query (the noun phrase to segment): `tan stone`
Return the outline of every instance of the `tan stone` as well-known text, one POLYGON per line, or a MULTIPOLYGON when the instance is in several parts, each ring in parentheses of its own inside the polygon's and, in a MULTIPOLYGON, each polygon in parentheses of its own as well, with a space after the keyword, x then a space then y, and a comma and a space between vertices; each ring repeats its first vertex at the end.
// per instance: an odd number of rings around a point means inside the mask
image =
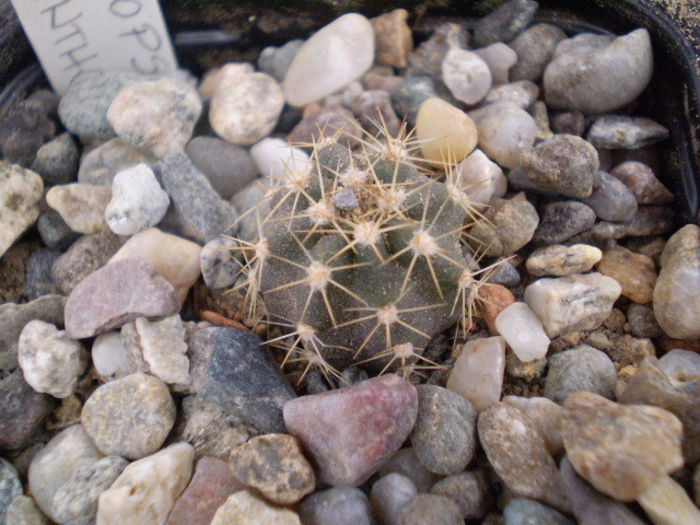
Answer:
POLYGON ((257 498, 247 491, 240 491, 230 496, 226 501, 217 511, 210 525, 247 525, 255 523, 257 525, 301 525, 298 515, 290 510, 276 508, 257 498))
POLYGON ((621 246, 616 246, 605 251, 602 258, 596 267, 599 272, 616 280, 622 288, 621 294, 639 304, 647 304, 652 302, 654 288, 657 278, 654 260, 647 256, 633 252, 621 246))
POLYGON ((57 211, 72 230, 84 234, 90 234, 108 228, 105 218, 105 210, 112 197, 111 187, 77 183, 54 186, 46 193, 46 200, 49 206, 57 211))
POLYGON ((378 64, 394 66, 400 68, 406 67, 407 63, 406 58, 413 50, 413 42, 411 29, 407 24, 408 12, 404 9, 396 9, 388 13, 383 14, 370 20, 374 28, 375 36, 375 62, 378 64))
POLYGON ((532 252, 525 263, 529 273, 534 276, 565 276, 588 271, 602 258, 602 252, 598 247, 583 244, 576 244, 571 246, 553 245, 539 248, 532 252))
POLYGON ((416 134, 423 156, 428 160, 440 165, 448 167, 462 160, 476 148, 478 137, 476 125, 464 112, 439 98, 430 98, 422 104, 417 115, 416 134))

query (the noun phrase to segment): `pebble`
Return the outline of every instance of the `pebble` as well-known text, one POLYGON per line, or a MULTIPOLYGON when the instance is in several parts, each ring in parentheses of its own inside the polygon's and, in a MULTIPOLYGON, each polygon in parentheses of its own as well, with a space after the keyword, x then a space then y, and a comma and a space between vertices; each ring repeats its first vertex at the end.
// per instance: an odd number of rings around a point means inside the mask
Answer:
POLYGON ((663 126, 648 118, 626 116, 622 115, 605 115, 596 118, 588 131, 587 140, 597 148, 608 149, 637 149, 665 140, 669 135, 669 130, 663 126))
POLYGON ((552 117, 552 129, 555 133, 562 134, 570 134, 582 137, 586 127, 586 116, 579 111, 566 111, 555 113, 552 117))
POLYGON ((499 261, 499 263, 491 274, 489 281, 499 285, 508 287, 517 286, 521 281, 520 275, 516 267, 506 260, 499 261))
POLYGON ((491 89, 492 83, 491 71, 486 61, 476 53, 468 50, 452 47, 447 53, 442 63, 442 80, 456 99, 469 105, 474 105, 481 101, 491 89))
MULTIPOLYGON (((548 110, 545 104, 542 100, 535 100, 530 107, 528 111, 532 116, 535 121, 537 128, 536 142, 544 141, 553 138, 554 134, 550 128, 548 110)), ((529 83, 523 83, 522 87, 512 90, 513 96, 514 96, 521 92, 523 103, 527 102, 526 97, 530 94, 535 92, 534 88, 529 83)), ((516 80, 513 84, 517 84, 516 80)), ((539 94, 539 87, 537 92, 539 94)))
POLYGON ((477 412, 467 399, 445 388, 433 385, 420 385, 416 387, 418 394, 418 414, 411 436, 411 443, 420 462, 431 472, 443 475, 456 474, 464 470, 471 461, 475 453, 477 412))
POLYGON ((102 385, 92 393, 83 406, 81 420, 86 432, 101 451, 105 454, 122 456, 129 459, 139 459, 157 451, 165 440, 175 421, 175 406, 166 385, 154 376, 138 373, 125 376, 102 385))
POLYGON ((268 135, 275 127, 284 106, 284 96, 279 84, 273 77, 264 73, 244 73, 239 75, 223 77, 210 102, 209 121, 212 128, 221 138, 238 145, 251 145, 268 135))
POLYGON ((490 333, 494 335, 500 335, 495 323, 495 321, 502 311, 511 305, 515 302, 515 298, 512 292, 503 286, 488 283, 480 286, 478 290, 479 312, 482 318, 487 325, 490 333))
POLYGON ((534 276, 565 276, 589 271, 602 258, 602 251, 596 247, 584 244, 576 244, 569 246, 555 244, 537 249, 530 254, 526 261, 526 266, 529 273, 534 276))
POLYGON ((81 425, 77 424, 64 430, 52 438, 32 459, 29 467, 28 478, 29 490, 41 511, 54 521, 58 521, 55 511, 54 498, 64 485, 68 483, 80 472, 94 464, 104 456, 98 451, 81 425))
POLYGON ((189 347, 192 377, 194 390, 206 399, 235 414, 264 432, 284 432, 285 428, 282 413, 282 406, 294 397, 294 392, 282 375, 258 336, 253 333, 232 328, 211 327, 198 329, 189 339, 189 347))
POLYGON ((555 462, 548 450, 544 440, 530 419, 518 409, 504 403, 497 403, 480 414, 478 425, 479 438, 490 464, 506 487, 517 497, 525 497, 542 501, 559 508, 566 504, 559 483, 559 472, 555 462))
POLYGON ((284 180, 291 174, 306 174, 312 169, 313 164, 309 156, 303 149, 294 147, 284 139, 273 137, 269 137, 262 140, 251 147, 250 154, 257 168, 257 172, 275 182, 284 180))
POLYGON ((674 385, 678 387, 690 382, 694 382, 700 380, 700 355, 691 351, 680 349, 672 349, 661 357, 656 365, 666 374, 674 385))
POLYGON ((700 228, 696 225, 690 224, 685 226, 672 235, 668 241, 661 256, 661 267, 653 295, 653 304, 656 320, 668 336, 680 339, 694 339, 700 337, 700 297, 696 292, 700 286, 700 259, 697 254, 700 247, 700 228))
POLYGON ((490 256, 511 255, 524 246, 532 239, 538 225, 539 219, 536 209, 527 199, 522 192, 511 198, 507 199, 498 199, 484 215, 485 220, 477 222, 471 229, 469 235, 472 243, 480 252, 490 256))
POLYGON ((572 508, 572 512, 580 525, 643 525, 643 521, 634 514, 628 507, 597 491, 584 480, 577 475, 569 460, 565 457, 561 463, 560 469, 562 485, 572 508))
POLYGON ((273 77, 279 82, 283 81, 295 56, 304 43, 303 39, 295 39, 287 41, 284 45, 279 47, 269 46, 263 49, 258 57, 257 66, 260 71, 273 77))
POLYGON ((658 479, 637 498, 638 502, 652 522, 659 525, 672 525, 680 523, 700 524, 700 511, 692 502, 683 486, 670 477, 665 476, 658 479))
POLYGON ((504 397, 502 401, 506 404, 518 409, 522 412, 530 419, 537 429, 544 440, 548 450, 554 456, 560 456, 564 451, 563 439, 561 433, 561 420, 564 409, 561 406, 547 398, 535 396, 530 398, 509 395, 504 397))
POLYGON ((40 214, 39 202, 42 198, 44 186, 41 177, 34 172, 18 165, 0 161, 0 258, 20 236, 35 223, 40 214))
POLYGON ((57 329, 55 325, 39 320, 32 320, 23 327, 18 344, 18 361, 23 373, 25 381, 37 392, 46 393, 61 399, 70 396, 75 390, 78 377, 85 371, 87 364, 87 353, 80 342, 68 338, 65 332, 57 329))
POLYGON ((603 171, 599 171, 596 175, 592 194, 582 201, 594 211, 597 217, 603 220, 615 222, 624 222, 632 220, 638 208, 637 204, 637 200, 633 192, 623 183, 615 177, 603 171))
POLYGON ((229 456, 229 465, 234 476, 238 481, 262 494, 268 501, 280 505, 289 505, 297 502, 315 490, 315 477, 312 467, 303 455, 298 441, 292 436, 285 434, 267 434, 255 437, 246 443, 234 449, 229 456))
POLYGON ((435 85, 431 77, 427 76, 408 77, 397 85, 392 95, 392 102, 395 109, 399 116, 405 117, 409 125, 415 127, 417 123, 418 113, 424 102, 432 98, 439 98, 435 85))
POLYGON ((578 136, 561 134, 539 144, 532 150, 523 152, 519 160, 522 168, 530 179, 541 189, 558 193, 571 198, 583 198, 591 196, 593 190, 595 177, 599 169, 599 162, 598 153, 592 145, 578 136))
POLYGON ((543 358, 547 353, 550 341, 545 332, 541 323, 527 304, 522 302, 515 302, 504 309, 495 320, 495 325, 498 331, 520 361, 526 363, 543 358))
POLYGON ((543 324, 546 333, 551 338, 574 331, 595 329, 609 316, 613 305, 620 295, 621 287, 614 279, 595 272, 587 274, 575 274, 567 277, 549 278, 542 278, 532 283, 525 289, 524 300, 530 307, 543 324))
POLYGON ((36 224, 41 239, 48 248, 58 250, 64 250, 80 235, 70 228, 61 217, 59 213, 50 208, 40 214, 39 218, 36 224))
POLYGON ((534 241, 539 244, 551 245, 564 242, 578 234, 589 230, 594 226, 596 217, 594 211, 584 204, 576 201, 558 201, 545 204, 540 210, 541 216, 539 225, 533 236, 534 241))
POLYGON ((243 490, 233 494, 219 507, 211 521, 211 525, 221 525, 254 523, 258 525, 301 525, 298 515, 292 511, 271 506, 247 491, 243 490))
POLYGON ((527 525, 539 523, 550 525, 574 525, 574 523, 561 513, 549 507, 531 499, 523 498, 513 498, 505 507, 503 513, 505 525, 527 525))
POLYGON ((36 506, 32 498, 24 495, 18 495, 7 508, 6 518, 6 524, 19 525, 49 525, 49 521, 36 506))
POLYGON ((338 18, 315 33, 307 40, 297 53, 289 69, 282 85, 286 102, 293 106, 303 106, 311 102, 317 101, 361 77, 373 64, 375 57, 375 33, 371 22, 361 14, 349 13, 338 18))
POLYGON ((444 496, 433 494, 418 494, 411 499, 403 508, 400 513, 397 521, 398 525, 461 525, 465 522, 461 517, 460 509, 454 501, 444 496))
POLYGON ((655 338, 663 336, 663 332, 655 318, 653 309, 651 305, 643 305, 631 302, 627 311, 627 318, 629 325, 629 329, 631 334, 636 337, 647 338, 655 338))
POLYGON ((376 38, 375 64, 393 66, 399 68, 403 68, 407 66, 407 57, 413 50, 413 39, 411 30, 407 23, 409 13, 404 9, 396 9, 371 19, 370 18, 376 38))
POLYGON ((503 337, 497 336, 488 338, 472 339, 465 344, 462 353, 457 359, 447 381, 447 389, 457 393, 465 397, 479 413, 500 400, 505 368, 505 351, 506 343, 503 337))
POLYGON ((439 477, 427 470, 420 462, 413 448, 407 447, 399 450, 380 467, 379 474, 382 478, 393 473, 400 474, 410 479, 416 488, 418 493, 427 493, 439 477))
MULTIPOLYGON (((484 104, 489 104, 501 102, 509 102, 514 104, 523 109, 529 109, 535 102, 539 94, 539 89, 536 84, 526 80, 523 80, 510 83, 505 83, 491 89, 484 100, 484 104)), ((551 133, 548 138, 551 138, 551 133)))
POLYGON ((576 472, 600 491, 620 501, 630 501, 635 499, 660 477, 675 471, 684 464, 681 448, 682 426, 679 420, 669 412, 660 408, 640 405, 621 405, 589 392, 579 392, 570 396, 565 403, 566 410, 562 419, 562 433, 568 458, 576 472))
POLYGON ((161 188, 150 167, 145 164, 140 164, 121 171, 115 175, 112 184, 112 197, 105 210, 105 218, 110 230, 119 235, 132 235, 159 223, 165 214, 170 204, 168 194, 161 188))
POLYGON ((241 265, 236 257, 237 249, 239 245, 234 238, 222 236, 208 242, 203 247, 200 254, 200 266, 203 279, 208 288, 213 289, 220 289, 229 287, 233 285, 241 271, 241 265))
POLYGON ((165 233, 156 228, 150 228, 132 236, 118 251, 111 256, 108 263, 114 263, 121 260, 138 257, 146 260, 174 287, 177 295, 183 304, 189 290, 199 278, 200 270, 200 259, 201 247, 193 242, 171 234, 165 233))
POLYGON ((483 208, 493 203, 504 196, 507 190, 508 182, 501 168, 493 162, 479 149, 475 150, 456 166, 451 173, 451 178, 448 183, 455 185, 457 189, 464 193, 469 198, 469 204, 479 208, 483 208))
POLYGON ((153 166, 156 175, 170 197, 171 207, 163 222, 163 227, 167 224, 174 230, 173 232, 196 242, 203 244, 223 233, 235 233, 236 210, 226 201, 221 198, 211 185, 206 177, 193 164, 183 151, 165 158, 153 166))
POLYGON ((644 163, 636 161, 626 161, 614 167, 610 174, 625 184, 635 196, 638 204, 651 204, 662 205, 671 203, 674 198, 673 194, 657 179, 652 169, 644 163))
POLYGON ((509 78, 509 70, 516 62, 518 58, 516 52, 507 45, 501 42, 496 42, 480 49, 477 49, 473 52, 480 57, 487 65, 491 74, 492 84, 495 86, 502 84, 507 83, 509 78))
POLYGON ((513 39, 530 24, 539 6, 538 2, 530 0, 509 0, 485 16, 478 20, 474 29, 474 45, 481 47, 495 42, 504 41, 509 41, 513 39))
POLYGON ((416 420, 418 408, 418 396, 415 387, 397 376, 389 375, 371 379, 347 388, 314 395, 301 397, 284 404, 284 419, 288 432, 298 438, 318 467, 317 473, 321 481, 331 485, 356 486, 362 483, 372 474, 397 450, 408 436, 416 420))
POLYGON ((291 143, 302 145, 311 145, 322 141, 333 136, 336 141, 346 145, 351 148, 358 144, 358 139, 362 134, 362 127, 349 110, 337 105, 322 107, 310 105, 304 113, 304 117, 287 136, 287 140, 291 143))
POLYGON ((613 111, 633 101, 646 87, 651 77, 653 68, 653 53, 649 34, 646 29, 637 29, 625 35, 616 37, 583 33, 559 43, 551 60, 544 73, 544 88, 546 95, 545 100, 550 107, 562 109, 579 110, 587 114, 598 114, 613 111))
POLYGON ((362 83, 366 90, 382 90, 388 92, 392 97, 397 87, 405 80, 403 77, 391 74, 383 74, 383 72, 375 71, 376 67, 372 69, 362 77, 362 83))
MULTIPOLYGON (((442 62, 450 49, 455 47, 464 49, 468 47, 470 36, 465 25, 453 22, 445 22, 437 25, 428 39, 420 44, 407 58, 409 64, 405 71, 405 76, 409 78, 414 77, 428 77, 436 79, 440 78, 442 62)), ((445 89, 441 87, 440 92, 445 89)))
POLYGON ((31 166, 32 170, 40 175, 46 185, 61 184, 75 181, 78 169, 79 153, 77 146, 69 133, 65 132, 41 146, 36 152, 36 156, 31 166))
POLYGON ((179 311, 180 304, 173 286, 149 263, 137 256, 111 263, 92 273, 73 289, 67 300, 64 314, 66 331, 69 336, 76 339, 87 338, 118 327, 138 317, 155 317, 171 315, 179 311))
POLYGON ((430 98, 421 105, 417 116, 416 131, 416 136, 420 144, 421 151, 426 160, 447 167, 462 160, 473 151, 476 146, 478 137, 476 127, 473 121, 461 110, 439 98, 430 98))
POLYGON ((538 381, 543 375, 547 362, 546 358, 543 357, 532 361, 522 361, 512 350, 506 352, 506 374, 513 378, 522 379, 528 382, 538 381))
POLYGON ((552 58, 556 47, 559 42, 567 38, 566 33, 556 25, 540 23, 532 25, 511 41, 509 45, 517 55, 517 61, 510 71, 510 78, 514 81, 520 80, 539 81, 544 73, 545 68, 552 58))
POLYGON ((411 479, 399 473, 391 473, 380 478, 374 482, 371 489, 369 498, 375 515, 386 525, 397 525, 402 507, 418 493, 415 485, 411 479))
POLYGON ((617 376, 615 365, 605 353, 587 345, 581 345, 572 349, 557 353, 548 358, 548 371, 545 382, 544 396, 558 403, 563 403, 569 395, 579 391, 592 392, 609 399, 613 398, 617 376))
POLYGON ((6 108, 0 122, 0 153, 7 162, 20 164, 24 166, 30 166, 35 158, 36 152, 45 141, 52 138, 55 133, 55 124, 46 112, 33 106, 27 101, 5 104, 6 108))
POLYGON ((152 156, 125 142, 118 138, 113 138, 89 151, 82 157, 78 174, 78 183, 111 186, 114 176, 120 171, 142 163, 149 164, 155 160, 152 156))
POLYGON ((0 457, 0 523, 5 524, 7 510, 13 500, 18 496, 22 495, 23 489, 17 472, 14 466, 9 462, 0 457))
POLYGON ((107 117, 107 112, 113 100, 124 86, 141 81, 143 77, 130 72, 112 71, 106 71, 98 76, 92 75, 86 75, 72 82, 68 90, 61 99, 58 106, 58 116, 67 130, 85 141, 110 139, 116 135, 107 117))
POLYGON ((232 79, 244 74, 255 72, 254 66, 248 62, 229 62, 220 67, 216 67, 209 70, 202 77, 198 90, 202 100, 209 103, 224 78, 232 79))
POLYGON ((299 515, 302 521, 306 525, 371 525, 375 523, 372 517, 370 506, 367 496, 360 489, 352 488, 336 487, 314 493, 299 506, 299 515))
POLYGON ((107 332, 97 336, 92 346, 91 351, 93 366, 103 381, 107 382, 127 375, 130 371, 129 361, 127 357, 126 349, 124 340, 119 332, 107 332))
POLYGON ((194 473, 190 482, 186 489, 176 501, 168 517, 166 525, 209 525, 219 506, 223 504, 230 495, 243 488, 235 479, 225 461, 211 457, 203 457, 197 461, 194 473))
POLYGON ((191 445, 184 443, 176 443, 153 454, 129 464, 107 491, 102 493, 99 498, 96 524, 101 525, 119 525, 125 522, 138 523, 165 523, 168 515, 176 500, 184 490, 190 479, 193 467, 194 452, 191 445))
POLYGON ((645 255, 633 252, 621 246, 615 246, 604 250, 602 259, 597 265, 597 270, 601 273, 616 280, 622 288, 622 295, 639 304, 648 304, 652 302, 654 289, 657 279, 654 260, 645 255))
POLYGON ((480 109, 474 110, 468 113, 477 126, 479 147, 493 160, 503 167, 511 168, 520 164, 520 155, 533 146, 537 133, 537 126, 531 115, 517 105, 511 102, 497 102, 480 109))
POLYGON ((53 499, 53 511, 58 523, 69 523, 73 525, 90 525, 94 523, 97 511, 98 498, 104 491, 108 489, 126 467, 128 465, 128 461, 118 456, 107 456, 93 463, 83 466, 70 479, 57 490, 53 499))
POLYGON ((51 274, 52 266, 60 255, 60 252, 47 249, 38 249, 32 253, 27 262, 26 271, 26 281, 24 287, 23 295, 30 301, 45 295, 55 294, 60 292, 54 283, 51 274))
POLYGON ((437 482, 431 489, 431 493, 447 497, 456 503, 459 507, 462 518, 466 520, 477 520, 483 518, 489 508, 492 499, 486 477, 483 472, 478 470, 464 472, 454 475, 448 476, 437 482))
POLYGON ((258 172, 251 156, 245 149, 220 139, 212 137, 200 136, 193 139, 188 143, 185 149, 188 156, 197 169, 201 171, 208 179, 212 186, 223 199, 230 199, 233 195, 255 179, 258 172))
POLYGON ((107 224, 105 220, 105 210, 112 196, 112 192, 110 187, 79 183, 73 183, 51 187, 46 194, 46 200, 49 206, 57 211, 72 230, 84 234, 91 234, 107 228, 107 224))
POLYGON ((381 132, 393 137, 399 134, 401 126, 401 121, 396 114, 391 103, 391 97, 389 93, 383 90, 367 90, 362 92, 353 98, 351 104, 352 111, 364 128, 366 130, 373 134, 381 132))
POLYGON ((667 233, 673 230, 675 225, 673 217, 675 216, 673 210, 667 207, 653 206, 645 206, 637 208, 639 209, 630 222, 622 223, 599 222, 590 231, 593 239, 604 240, 609 238, 616 239, 627 237, 633 237, 652 236, 667 233))

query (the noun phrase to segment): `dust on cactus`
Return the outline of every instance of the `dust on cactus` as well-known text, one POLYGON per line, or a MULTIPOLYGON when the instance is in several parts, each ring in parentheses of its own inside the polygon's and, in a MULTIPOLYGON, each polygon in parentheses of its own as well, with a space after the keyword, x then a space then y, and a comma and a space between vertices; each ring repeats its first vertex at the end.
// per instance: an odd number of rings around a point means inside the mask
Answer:
POLYGON ((420 159, 413 155, 416 144, 402 129, 396 139, 385 135, 360 137, 360 149, 352 151, 332 136, 312 145, 312 169, 289 169, 286 178, 265 193, 265 217, 258 216, 258 237, 250 242, 241 241, 249 314, 254 316, 262 298, 270 323, 281 325, 286 333, 267 342, 286 350, 282 363, 305 363, 300 382, 313 367, 321 371, 331 385, 340 378, 338 370, 354 363, 375 373, 396 372, 408 373, 439 366, 421 355, 430 339, 471 314, 479 284, 479 271, 464 257, 462 239, 467 227, 477 218, 466 194, 448 174, 446 182, 440 182, 427 170, 418 169, 420 159))

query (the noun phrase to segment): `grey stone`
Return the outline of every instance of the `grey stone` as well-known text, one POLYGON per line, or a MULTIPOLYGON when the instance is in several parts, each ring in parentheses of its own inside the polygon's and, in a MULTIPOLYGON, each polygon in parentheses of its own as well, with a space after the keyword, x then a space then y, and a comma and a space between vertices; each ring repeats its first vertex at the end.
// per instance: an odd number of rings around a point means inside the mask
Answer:
POLYGON ((632 302, 631 301, 627 311, 627 317, 631 334, 636 337, 651 338, 656 338, 663 335, 663 331, 656 320, 652 306, 648 305, 643 305, 632 302))
POLYGON ((211 289, 217 289, 226 288, 233 285, 241 270, 242 266, 239 260, 236 256, 240 245, 235 239, 228 237, 222 236, 208 242, 203 247, 200 256, 200 263, 202 276, 206 285, 211 289))
POLYGON ((36 153, 42 144, 53 136, 55 132, 55 124, 48 116, 46 111, 29 103, 25 101, 12 105, 5 111, 0 122, 0 151, 2 158, 11 163, 17 163, 28 168, 35 159, 36 153))
POLYGON ((77 146, 69 133, 65 132, 40 147, 37 152, 34 161, 31 166, 32 170, 40 174, 45 184, 50 185, 74 182, 77 177, 79 154, 77 146))
POLYGON ((431 385, 419 385, 417 388, 419 397, 418 414, 411 436, 411 443, 420 462, 431 472, 444 475, 456 474, 464 470, 473 458, 476 444, 476 425, 477 413, 471 403, 460 395, 442 387, 431 385))
POLYGON ((377 89, 364 91, 353 97, 351 104, 351 108, 354 114, 365 129, 373 135, 381 132, 393 137, 399 133, 401 122, 396 114, 392 105, 391 96, 387 91, 377 89))
POLYGON ((537 243, 546 245, 561 243, 581 232, 591 229, 595 223, 595 212, 589 207, 582 203, 575 201, 559 201, 544 205, 541 210, 541 219, 532 239, 537 243))
POLYGON ((551 24, 541 23, 532 25, 515 38, 509 45, 517 54, 518 60, 510 71, 510 80, 528 80, 536 82, 541 78, 546 66, 552 58, 557 44, 566 38, 566 33, 558 27, 551 24))
POLYGON ((265 432, 286 432, 282 414, 282 406, 296 396, 271 358, 259 337, 252 333, 231 328, 215 328, 201 328, 192 335, 189 345, 190 349, 191 372, 194 388, 203 398, 216 404, 265 432))
POLYGON ((470 237, 473 246, 485 254, 490 256, 511 255, 524 246, 532 239, 538 227, 539 219, 536 209, 527 199, 524 193, 521 193, 509 199, 498 199, 485 214, 486 220, 477 222, 470 231, 470 237))
POLYGON ((491 504, 492 498, 486 475, 481 471, 469 471, 446 477, 434 484, 430 493, 444 496, 453 500, 458 506, 461 512, 462 518, 466 520, 474 520, 483 518, 491 504))
POLYGON ((552 130, 556 133, 561 134, 569 134, 578 136, 582 136, 585 130, 586 124, 586 117, 581 111, 565 111, 553 114, 551 121, 552 130))
POLYGON ((41 512, 37 507, 31 497, 20 495, 14 499, 7 509, 6 520, 7 525, 49 525, 49 521, 41 512))
POLYGON ((605 353, 587 345, 583 345, 555 354, 548 358, 549 369, 545 381, 544 396, 558 403, 562 403, 570 394, 582 390, 592 392, 608 398, 613 398, 617 376, 615 365, 605 353))
POLYGON ((51 249, 62 250, 66 249, 79 235, 70 228, 57 211, 52 209, 48 209, 39 216, 37 223, 37 228, 42 240, 47 247, 51 249))
POLYGON ((383 523, 387 525, 397 525, 400 512, 404 505, 409 501, 417 494, 417 490, 410 478, 398 473, 390 473, 376 481, 372 486, 370 494, 370 500, 374 513, 379 519, 383 523))
POLYGON ((657 178, 651 168, 642 162, 634 161, 626 161, 616 166, 610 173, 625 184, 632 192, 635 196, 639 204, 653 204, 662 205, 671 203, 674 199, 673 195, 657 178))
POLYGON ((0 381, 0 449, 16 450, 25 447, 38 431, 40 427, 55 405, 51 396, 35 392, 24 380, 21 370, 19 369, 0 381))
POLYGON ((529 108, 537 99, 539 92, 537 85, 530 81, 526 80, 521 80, 508 83, 502 84, 491 89, 482 103, 487 104, 502 102, 511 102, 524 109, 529 108))
POLYGON ((332 199, 333 204, 338 208, 345 211, 349 211, 354 209, 359 206, 359 202, 356 195, 352 188, 345 188, 333 196, 332 199))
POLYGON ((500 41, 507 42, 513 39, 530 24, 539 6, 538 2, 530 0, 509 0, 493 11, 479 20, 474 29, 474 46, 481 47, 500 41))
POLYGON ((339 487, 317 492, 304 500, 298 508, 299 515, 305 525, 374 525, 372 517, 368 499, 361 490, 354 488, 345 488, 339 487))
POLYGON ((118 138, 114 138, 94 148, 83 156, 78 173, 78 181, 82 183, 111 186, 113 178, 118 172, 141 163, 149 164, 155 162, 155 158, 118 138))
MULTIPOLYGON (((9 462, 0 457, 0 525, 6 525, 6 515, 8 507, 14 499, 22 494, 23 489, 15 467, 9 462)), ((13 525, 11 523, 7 525, 13 525)))
POLYGON ((505 525, 529 525, 536 524, 559 525, 575 525, 573 521, 569 520, 566 516, 555 510, 534 500, 523 498, 516 498, 511 500, 505 508, 503 513, 505 525))
POLYGON ((235 233, 236 210, 219 196, 206 177, 197 169, 184 152, 180 152, 167 157, 156 164, 153 169, 171 198, 171 207, 163 222, 163 226, 171 226, 174 233, 203 244, 223 233, 235 233))
MULTIPOLYGON (((593 241, 604 241, 607 239, 619 239, 627 237, 637 237, 659 235, 672 231, 675 225, 675 214, 673 208, 658 206, 639 206, 637 212, 630 221, 623 223, 615 223, 607 221, 601 221, 594 225, 588 232, 588 237, 593 241)), ((586 242, 584 238, 578 242, 586 242)))
POLYGON ((591 196, 581 200, 595 212, 596 216, 602 220, 616 222, 625 222, 631 220, 637 211, 638 206, 636 197, 626 185, 615 177, 603 171, 597 172, 591 196))
POLYGON ((399 515, 398 525, 463 525, 464 522, 461 516, 460 510, 456 503, 450 499, 441 495, 431 494, 419 494, 410 500, 404 507, 399 515))
POLYGON ((27 297, 30 301, 45 295, 61 293, 53 281, 51 274, 52 267, 57 258, 60 256, 60 252, 47 249, 41 249, 33 252, 27 263, 26 274, 26 280, 23 295, 27 297))
POLYGON ((263 49, 260 54, 257 63, 258 69, 274 77, 278 82, 282 82, 296 54, 304 43, 304 40, 299 39, 295 39, 287 42, 280 47, 270 46, 263 49))
POLYGON ((419 76, 406 79, 398 85, 392 96, 392 103, 398 115, 406 118, 409 125, 416 126, 418 112, 422 104, 429 98, 438 97, 433 80, 429 77, 425 76, 419 76))
POLYGON ((415 77, 429 77, 435 79, 440 79, 442 63, 449 49, 453 47, 462 48, 468 48, 469 34, 463 24, 448 22, 437 25, 429 39, 421 43, 407 58, 408 65, 405 74, 406 78, 415 77))
POLYGON ((212 186, 222 198, 229 199, 256 178, 257 172, 256 167, 250 155, 244 148, 218 138, 201 136, 193 138, 186 146, 185 151, 195 167, 201 171, 208 179, 212 186))
POLYGON ((637 149, 666 139, 669 135, 669 130, 663 126, 648 118, 626 116, 622 115, 607 115, 596 118, 589 130, 587 140, 597 148, 612 149, 637 149))
POLYGON ((382 465, 379 472, 382 477, 392 473, 397 473, 407 477, 413 482, 416 488, 419 493, 428 493, 433 485, 439 477, 429 471, 420 463, 414 450, 411 446, 399 450, 388 460, 382 465))
POLYGON ((490 282, 508 287, 517 286, 521 281, 520 275, 516 267, 508 261, 501 261, 496 267, 490 277, 490 282))

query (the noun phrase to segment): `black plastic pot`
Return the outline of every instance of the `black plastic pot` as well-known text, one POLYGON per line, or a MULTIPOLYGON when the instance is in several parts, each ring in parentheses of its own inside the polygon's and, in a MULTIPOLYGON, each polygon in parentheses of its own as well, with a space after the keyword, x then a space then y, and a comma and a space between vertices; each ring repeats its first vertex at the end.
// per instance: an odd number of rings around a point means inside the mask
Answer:
MULTIPOLYGON (((639 113, 658 121, 671 130, 671 137, 660 145, 661 178, 675 193, 680 222, 694 221, 698 216, 700 175, 700 28, 688 28, 690 42, 675 23, 664 11, 652 4, 653 0, 540 0, 540 8, 536 20, 554 23, 571 33, 587 30, 620 34, 644 26, 651 34, 655 57, 654 75, 647 92, 640 97, 639 113)), ((407 1, 348 0, 305 0, 269 1, 261 7, 259 2, 212 0, 180 0, 162 2, 175 42, 181 64, 196 71, 230 59, 252 58, 264 45, 279 44, 291 38, 305 36, 344 12, 357 11, 370 16, 398 7, 408 8, 419 31, 423 22, 433 16, 477 17, 500 4, 502 0, 451 1, 447 0, 407 1)), ((0 0, 0 102, 0 112, 45 80, 14 16, 7 0, 0 0)))

